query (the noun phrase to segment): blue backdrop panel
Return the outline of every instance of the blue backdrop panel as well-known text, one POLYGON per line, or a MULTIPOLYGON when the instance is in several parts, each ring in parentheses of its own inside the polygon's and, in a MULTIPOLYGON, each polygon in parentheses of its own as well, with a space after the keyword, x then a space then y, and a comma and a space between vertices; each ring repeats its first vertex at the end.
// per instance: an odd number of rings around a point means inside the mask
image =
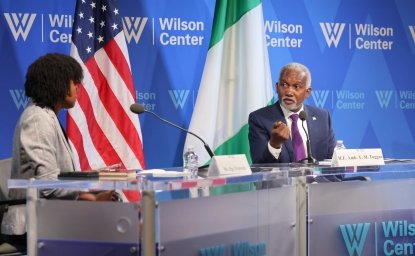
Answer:
MULTIPOLYGON (((402 158, 413 158, 415 154, 414 132, 415 86, 413 76, 415 64, 415 2, 410 0, 383 1, 369 0, 355 1, 343 0, 323 1, 301 1, 263 0, 266 34, 273 82, 277 80, 279 68, 287 62, 295 61, 305 63, 311 69, 313 93, 306 103, 326 108, 331 112, 337 138, 343 139, 348 148, 373 147, 382 147, 385 157, 402 158)), ((156 2, 149 0, 121 0, 120 3, 138 101, 161 116, 184 127, 188 127, 196 98, 208 47, 215 2, 211 0, 183 0, 179 1, 161 0, 156 2)), ((28 65, 38 57, 48 52, 60 52, 69 54, 75 0, 47 0, 34 3, 22 0, 2 0, 0 4, 0 100, 2 104, 0 111, 0 158, 11 157, 13 131, 18 118, 27 103, 23 88, 24 78, 28 65)), ((148 168, 180 166, 185 134, 147 114, 139 116, 142 127, 145 158, 148 168)), ((65 113, 61 113, 60 118, 65 125, 65 113)))

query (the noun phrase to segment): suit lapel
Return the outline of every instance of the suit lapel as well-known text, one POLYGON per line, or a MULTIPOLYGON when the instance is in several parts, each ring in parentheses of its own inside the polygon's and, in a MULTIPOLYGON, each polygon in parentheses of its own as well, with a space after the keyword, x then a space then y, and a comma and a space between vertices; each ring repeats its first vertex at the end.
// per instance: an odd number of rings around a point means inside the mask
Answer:
POLYGON ((59 139, 64 146, 65 146, 66 152, 67 150, 69 154, 68 155, 70 156, 73 168, 74 171, 75 169, 75 163, 72 152, 71 148, 68 141, 67 140, 63 130, 64 129, 61 125, 57 117, 53 112, 49 112, 49 113, 52 117, 55 123, 56 129, 58 130, 59 138, 59 139))
POLYGON ((273 122, 280 121, 281 121, 285 123, 286 125, 286 120, 280 105, 278 100, 278 102, 274 104, 273 111, 274 112, 273 114, 274 118, 275 118, 277 119, 273 122))

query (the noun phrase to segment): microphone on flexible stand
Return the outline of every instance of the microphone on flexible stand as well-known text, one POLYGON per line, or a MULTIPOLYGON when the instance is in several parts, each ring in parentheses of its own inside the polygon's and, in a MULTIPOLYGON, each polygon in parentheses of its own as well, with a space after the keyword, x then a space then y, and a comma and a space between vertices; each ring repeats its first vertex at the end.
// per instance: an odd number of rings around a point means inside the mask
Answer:
POLYGON ((307 158, 304 159, 299 162, 301 162, 311 164, 317 164, 316 158, 315 160, 312 156, 310 141, 308 134, 304 126, 304 122, 307 118, 307 114, 305 111, 301 111, 299 114, 299 118, 300 118, 302 122, 302 126, 307 138, 306 144, 307 152, 307 158))
POLYGON ((136 103, 135 103, 130 106, 130 110, 134 113, 137 114, 141 114, 145 112, 149 113, 153 115, 162 121, 181 130, 194 136, 200 140, 204 145, 204 146, 210 157, 213 157, 214 155, 213 151, 211 149, 207 143, 200 137, 192 132, 181 127, 161 117, 152 111, 148 110, 145 109, 143 105, 136 103))

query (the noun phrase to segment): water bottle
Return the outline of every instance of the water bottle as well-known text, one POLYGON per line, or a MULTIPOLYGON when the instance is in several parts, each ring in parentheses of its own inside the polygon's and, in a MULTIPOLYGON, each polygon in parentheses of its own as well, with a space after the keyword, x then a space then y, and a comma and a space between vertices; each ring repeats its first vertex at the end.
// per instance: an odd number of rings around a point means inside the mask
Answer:
POLYGON ((335 146, 334 150, 342 149, 346 149, 345 144, 344 146, 343 140, 337 140, 336 142, 336 146, 335 146))
POLYGON ((331 161, 331 165, 334 166, 338 166, 338 161, 336 151, 339 150, 346 149, 345 145, 344 144, 343 140, 337 140, 336 143, 333 153, 333 155, 331 161))
POLYGON ((188 146, 187 151, 184 153, 183 158, 183 172, 185 173, 189 173, 190 178, 197 178, 198 172, 198 157, 194 150, 194 147, 192 146, 188 146))

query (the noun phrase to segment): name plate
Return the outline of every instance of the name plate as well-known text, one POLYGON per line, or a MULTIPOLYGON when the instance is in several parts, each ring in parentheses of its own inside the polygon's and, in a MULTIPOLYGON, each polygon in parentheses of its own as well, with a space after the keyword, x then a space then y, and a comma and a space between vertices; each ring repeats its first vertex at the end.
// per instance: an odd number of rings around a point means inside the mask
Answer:
POLYGON ((221 155, 213 156, 208 170, 207 177, 228 176, 250 175, 252 172, 246 157, 244 154, 239 154, 235 155, 221 155))
POLYGON ((384 165, 384 159, 381 148, 374 148, 372 149, 343 149, 335 150, 332 159, 332 165, 337 167, 354 166, 367 166, 380 165, 384 165))

